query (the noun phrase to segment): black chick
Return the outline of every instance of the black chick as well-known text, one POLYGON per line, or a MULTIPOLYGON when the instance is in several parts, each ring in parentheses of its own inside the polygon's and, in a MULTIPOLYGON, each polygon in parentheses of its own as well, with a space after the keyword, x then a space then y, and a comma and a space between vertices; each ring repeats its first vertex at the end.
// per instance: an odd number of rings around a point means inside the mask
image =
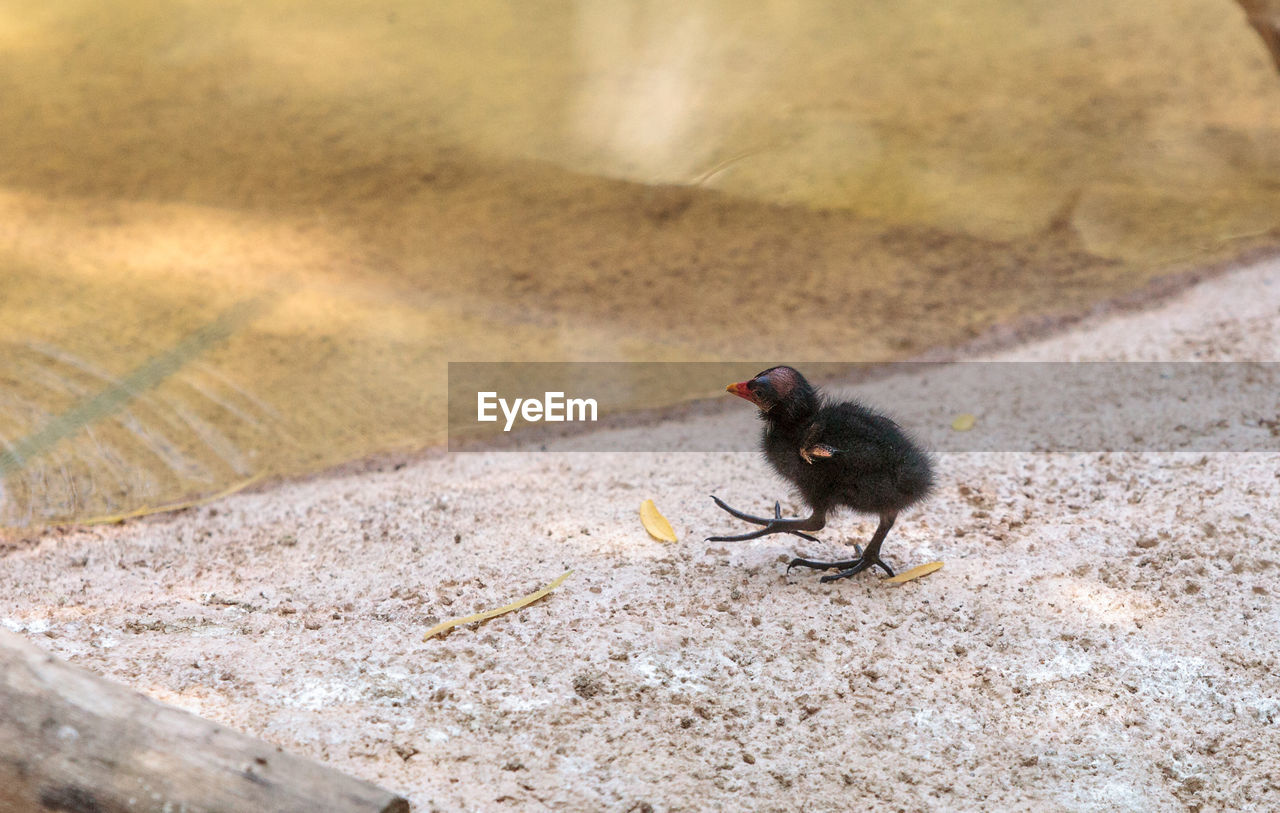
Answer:
POLYGON ((823 577, 823 583, 851 576, 877 565, 892 577, 893 571, 880 557, 880 549, 899 512, 929 495, 934 482, 931 460, 893 420, 853 401, 829 401, 794 368, 780 365, 764 371, 748 381, 729 385, 726 390, 756 404, 765 423, 762 445, 766 457, 777 473, 794 485, 813 512, 808 518, 784 519, 776 502, 773 518, 752 516, 735 510, 713 495, 716 504, 733 516, 765 527, 759 530, 735 536, 713 537, 707 541, 741 541, 776 533, 791 533, 813 541, 819 541, 805 532, 823 529, 829 511, 842 507, 879 516, 880 523, 865 551, 855 545, 856 559, 826 562, 794 558, 788 566, 840 571, 823 577))

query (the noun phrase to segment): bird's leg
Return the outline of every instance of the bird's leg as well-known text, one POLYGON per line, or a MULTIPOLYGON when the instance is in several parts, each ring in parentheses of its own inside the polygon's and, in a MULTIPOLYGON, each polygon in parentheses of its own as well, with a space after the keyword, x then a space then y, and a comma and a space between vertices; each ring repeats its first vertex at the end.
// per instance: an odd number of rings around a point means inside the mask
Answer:
POLYGON ((826 562, 795 558, 789 563, 788 570, 796 566, 822 570, 836 569, 840 572, 822 577, 821 581, 825 583, 855 575, 873 566, 880 566, 891 578, 895 573, 879 556, 880 549, 885 538, 892 527, 896 518, 896 514, 884 514, 878 527, 864 552, 855 545, 857 559, 826 562))
POLYGON ((713 495, 713 499, 719 507, 735 517, 764 527, 757 531, 734 536, 709 537, 706 541, 744 541, 776 533, 790 533, 815 542, 819 540, 803 531, 821 530, 825 525, 825 513, 817 510, 808 518, 785 519, 781 517, 780 503, 775 502, 774 518, 759 517, 743 513, 731 507, 713 495))

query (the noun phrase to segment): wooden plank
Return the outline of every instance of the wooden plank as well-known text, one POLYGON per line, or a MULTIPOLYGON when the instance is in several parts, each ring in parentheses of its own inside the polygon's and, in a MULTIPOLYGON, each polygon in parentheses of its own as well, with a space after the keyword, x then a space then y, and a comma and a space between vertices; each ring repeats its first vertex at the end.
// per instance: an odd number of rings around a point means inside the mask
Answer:
POLYGON ((63 662, 13 633, 0 629, 0 811, 67 811, 71 813, 114 813, 126 811, 250 811, 364 813, 409 813, 408 801, 375 786, 181 710, 160 704, 134 691, 63 662))

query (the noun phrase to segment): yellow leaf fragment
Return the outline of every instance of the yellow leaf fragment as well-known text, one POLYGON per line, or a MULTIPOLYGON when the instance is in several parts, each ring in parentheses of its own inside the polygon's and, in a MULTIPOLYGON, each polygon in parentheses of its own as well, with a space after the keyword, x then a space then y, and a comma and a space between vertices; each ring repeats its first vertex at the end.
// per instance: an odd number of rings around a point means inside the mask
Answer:
POLYGON ((499 608, 443 622, 429 629, 424 635, 422 640, 425 641, 456 626, 485 620, 520 609, 546 596, 562 584, 573 571, 568 570, 545 587, 499 608))
POLYGON ((676 542, 677 538, 673 528, 665 517, 661 515, 652 500, 645 500, 640 507, 640 516, 643 526, 650 535, 659 540, 669 542, 676 542))
POLYGON ((956 416, 952 422, 951 426, 953 430, 963 432, 971 430, 974 426, 976 422, 976 416, 969 413, 964 413, 956 416))
POLYGON ((899 584, 911 581, 932 573, 943 567, 943 562, 939 561, 935 561, 917 566, 895 576, 884 580, 888 583, 899 584))

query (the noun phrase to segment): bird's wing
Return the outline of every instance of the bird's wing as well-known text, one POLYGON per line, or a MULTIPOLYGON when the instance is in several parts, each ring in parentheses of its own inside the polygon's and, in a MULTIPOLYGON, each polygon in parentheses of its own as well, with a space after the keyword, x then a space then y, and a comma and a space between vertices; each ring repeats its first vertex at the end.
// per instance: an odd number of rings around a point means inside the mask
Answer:
POLYGON ((816 443, 808 446, 803 446, 800 450, 800 455, 807 463, 812 464, 818 459, 827 459, 841 453, 841 450, 824 443, 816 443))
POLYGON ((850 404, 841 404, 827 414, 814 421, 807 429, 799 453, 810 465, 821 459, 837 459, 843 471, 851 473, 875 471, 882 467, 885 455, 886 423, 892 424, 880 416, 850 404))
POLYGON ((842 453, 841 449, 829 443, 823 442, 822 437, 824 433, 823 423, 815 421, 808 429, 800 446, 799 454, 805 462, 812 465, 817 460, 829 459, 842 453))

